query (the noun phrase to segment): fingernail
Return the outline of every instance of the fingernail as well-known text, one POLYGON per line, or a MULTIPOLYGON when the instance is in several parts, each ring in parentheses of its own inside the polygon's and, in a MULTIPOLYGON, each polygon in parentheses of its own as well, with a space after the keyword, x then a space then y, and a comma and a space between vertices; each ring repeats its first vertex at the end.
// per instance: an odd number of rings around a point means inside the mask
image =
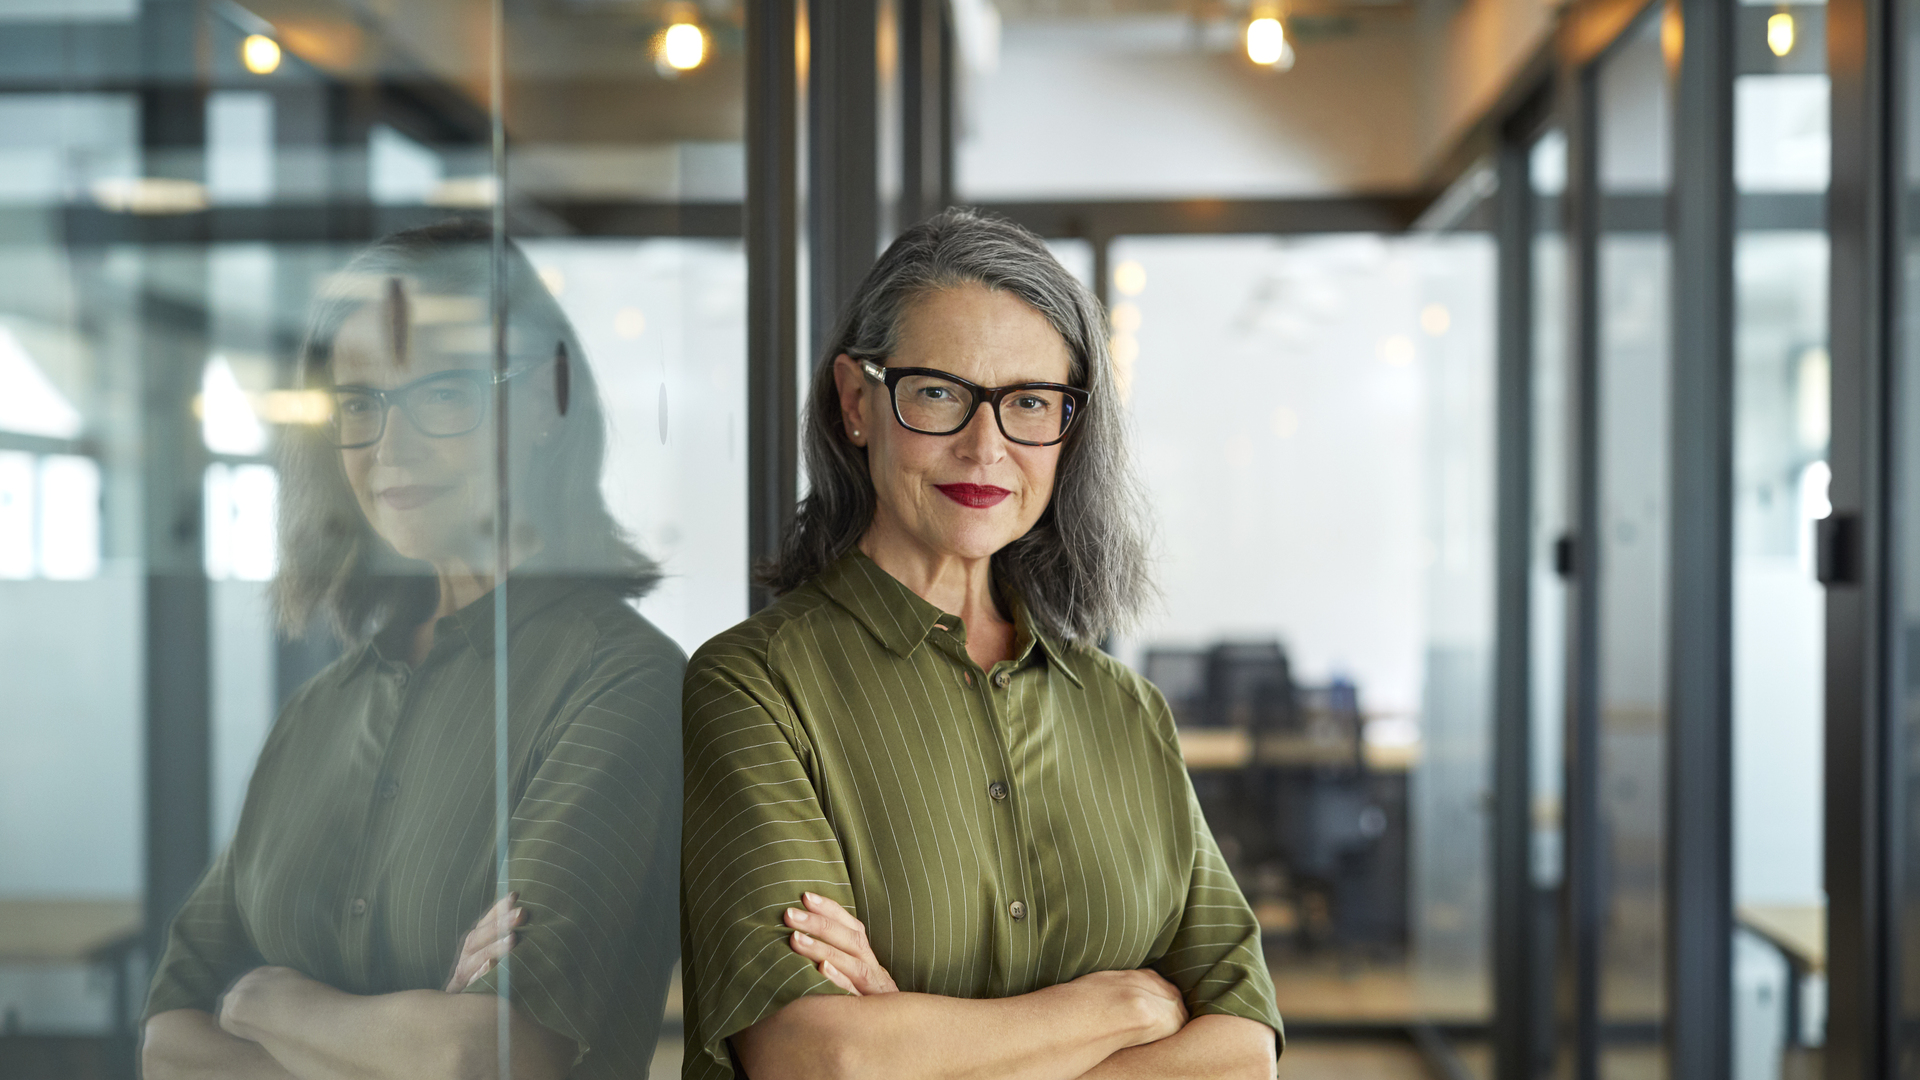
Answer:
POLYGON ((804 922, 808 917, 808 913, 802 910, 788 908, 785 913, 787 917, 794 922, 804 922))
POLYGON ((821 898, 816 894, 809 892, 804 892, 803 897, 804 901, 809 904, 814 904, 819 902, 821 898))
POLYGON ((526 914, 523 908, 515 907, 510 914, 513 919, 517 920, 521 918, 526 914))
POLYGON ((795 931, 794 936, 801 944, 812 944, 813 940, 809 935, 801 931, 795 931))

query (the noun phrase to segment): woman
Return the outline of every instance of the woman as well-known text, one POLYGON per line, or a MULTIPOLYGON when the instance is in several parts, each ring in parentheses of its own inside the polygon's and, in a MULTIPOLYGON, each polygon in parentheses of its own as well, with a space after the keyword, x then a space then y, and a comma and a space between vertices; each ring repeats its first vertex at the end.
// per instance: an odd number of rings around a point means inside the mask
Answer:
POLYGON ((780 600, 695 653, 686 684, 686 832, 682 860, 688 1078, 933 1077, 1270 1077, 1280 1026, 1254 920, 1196 808, 1167 704, 1153 687, 1089 645, 1131 615, 1147 590, 1141 529, 1098 306, 1031 234, 1004 222, 952 210, 901 235, 867 276, 814 378, 806 422, 811 492, 767 577, 780 600))
POLYGON ((286 433, 276 602, 284 626, 295 631, 324 615, 351 648, 289 701, 260 755, 233 843, 220 855, 175 920, 146 1005, 145 1076, 287 1077, 496 1075, 502 1015, 516 1077, 644 1077, 654 1049, 674 947, 680 769, 677 733, 682 653, 629 605, 659 578, 610 517, 599 488, 606 432, 595 386, 567 320, 517 247, 495 248, 485 227, 454 223, 396 234, 357 258, 322 296, 302 358, 302 382, 332 402, 328 424, 286 433), (496 272, 504 275, 506 369, 496 376, 490 300, 496 272), (495 806, 509 810, 499 851, 495 806), (507 733, 496 772, 496 723, 507 733))

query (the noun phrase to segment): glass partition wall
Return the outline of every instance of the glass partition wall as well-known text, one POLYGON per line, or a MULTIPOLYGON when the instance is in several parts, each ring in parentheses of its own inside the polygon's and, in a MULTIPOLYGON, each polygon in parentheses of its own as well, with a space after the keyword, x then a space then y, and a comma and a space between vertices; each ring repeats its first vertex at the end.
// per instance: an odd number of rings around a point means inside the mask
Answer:
MULTIPOLYGON (((733 217, 743 189, 739 10, 443 3, 358 14, 325 4, 206 5, 157 1, 79 14, 0 14, 0 644, 0 739, 0 1010, 9 1036, 43 1037, 49 1075, 129 1075, 143 1018, 176 1025, 149 1053, 230 1037, 195 1026, 248 971, 284 967, 305 981, 258 985, 311 1004, 309 1019, 420 988, 494 997, 518 1053, 587 1051, 594 1076, 677 1072, 678 677, 687 651, 746 614, 745 264, 733 217), (678 20, 700 45, 668 55, 659 45, 678 20), (504 897, 510 928, 482 919, 504 897), (504 958, 481 948, 511 932, 504 958)), ((449 1025, 411 1033, 420 1053, 461 1036, 449 1025)), ((234 1053, 292 1052, 268 1033, 234 1053)))
POLYGON ((1601 1077, 1663 1075, 1658 1033, 1665 1013, 1664 856, 1666 599, 1670 255, 1664 215, 1670 172, 1671 121, 1658 11, 1642 19, 1599 63, 1596 71, 1598 231, 1595 275, 1597 339, 1594 451, 1597 455, 1597 519, 1594 533, 1597 675, 1595 714, 1595 888, 1598 899, 1598 992, 1601 1077))

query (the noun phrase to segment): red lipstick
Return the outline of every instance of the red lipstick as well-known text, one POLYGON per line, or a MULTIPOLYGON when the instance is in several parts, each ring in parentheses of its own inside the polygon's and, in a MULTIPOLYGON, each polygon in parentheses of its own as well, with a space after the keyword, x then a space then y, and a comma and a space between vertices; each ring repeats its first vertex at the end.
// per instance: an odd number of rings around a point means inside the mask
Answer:
POLYGON ((1009 490, 995 486, 966 483, 935 485, 937 489, 954 501, 971 508, 989 508, 999 503, 1011 494, 1009 490))
POLYGON ((378 498, 395 509, 408 510, 417 508, 447 493, 451 488, 446 486, 407 485, 388 488, 378 493, 378 498))

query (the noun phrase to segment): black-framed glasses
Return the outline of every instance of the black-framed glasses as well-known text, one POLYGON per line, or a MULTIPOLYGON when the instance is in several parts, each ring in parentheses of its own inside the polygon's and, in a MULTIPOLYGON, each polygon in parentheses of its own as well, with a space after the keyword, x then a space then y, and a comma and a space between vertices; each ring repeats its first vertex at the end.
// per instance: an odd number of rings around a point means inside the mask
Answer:
POLYGON ((866 376, 888 387, 896 419, 903 427, 921 434, 952 435, 967 427, 982 402, 990 405, 1002 434, 1012 442, 1032 446, 1049 446, 1061 442, 1090 397, 1087 391, 1061 383, 1035 382, 988 388, 935 368, 887 367, 868 359, 861 359, 861 367, 866 376))
POLYGON ((491 388, 534 369, 530 366, 497 374, 483 370, 460 369, 437 372, 401 386, 387 390, 361 385, 342 385, 331 388, 332 406, 329 426, 336 448, 357 449, 375 445, 384 434, 389 412, 397 406, 416 430, 427 437, 446 438, 472 433, 485 422, 492 404, 491 388))

